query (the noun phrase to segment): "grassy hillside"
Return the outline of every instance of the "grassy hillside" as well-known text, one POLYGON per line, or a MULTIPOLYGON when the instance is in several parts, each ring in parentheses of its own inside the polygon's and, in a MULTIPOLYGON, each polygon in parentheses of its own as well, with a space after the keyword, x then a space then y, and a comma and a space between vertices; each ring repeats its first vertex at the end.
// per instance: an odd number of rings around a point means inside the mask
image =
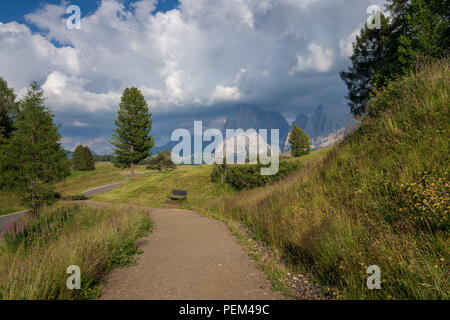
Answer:
POLYGON ((449 62, 445 61, 429 67, 419 74, 391 84, 384 92, 378 94, 371 102, 371 117, 366 117, 361 126, 338 146, 333 148, 324 160, 309 166, 284 181, 263 188, 237 193, 224 204, 220 203, 213 210, 227 217, 240 220, 255 231, 257 235, 280 253, 291 268, 310 271, 320 283, 338 288, 342 298, 445 299, 449 298, 449 197, 449 101, 449 62), (381 268, 382 290, 367 290, 366 285, 366 268, 370 265, 377 265, 381 268))

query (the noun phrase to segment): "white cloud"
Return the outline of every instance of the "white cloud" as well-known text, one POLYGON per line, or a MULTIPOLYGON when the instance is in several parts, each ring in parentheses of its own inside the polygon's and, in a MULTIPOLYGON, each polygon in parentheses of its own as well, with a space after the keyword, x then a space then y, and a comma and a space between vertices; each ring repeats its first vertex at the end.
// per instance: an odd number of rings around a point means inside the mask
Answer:
POLYGON ((78 127, 86 127, 89 125, 87 124, 79 121, 75 121, 73 124, 73 126, 78 127))
MULTIPOLYGON (((157 0, 145 0, 134 3, 134 10, 127 11, 121 0, 102 0, 98 8, 87 15, 84 11, 80 30, 68 30, 63 17, 68 4, 64 1, 59 5, 46 5, 26 16, 26 20, 43 31, 45 36, 32 32, 28 26, 14 22, 0 24, 0 73, 17 92, 23 93, 32 80, 36 80, 42 85, 48 98, 47 103, 61 118, 62 124, 71 126, 80 119, 107 119, 110 126, 104 125, 104 132, 110 134, 122 92, 126 87, 135 86, 142 90, 153 114, 182 111, 188 113, 190 108, 203 106, 213 109, 216 103, 244 101, 278 110, 298 108, 320 102, 323 97, 323 82, 327 83, 334 96, 326 99, 342 99, 345 88, 337 75, 338 71, 346 66, 345 56, 349 53, 352 32, 363 25, 367 18, 366 9, 371 4, 383 5, 384 0, 182 0, 177 9, 151 15, 157 0), (291 77, 302 72, 308 72, 308 77, 291 77), (330 72, 336 70, 334 77, 330 72)), ((93 129, 92 120, 83 120, 93 129)))
POLYGON ((241 97, 241 95, 238 88, 236 87, 226 87, 221 85, 217 85, 213 92, 211 96, 210 103, 211 104, 215 102, 237 101, 239 101, 241 97))
POLYGON ((48 75, 48 76, 42 87, 47 97, 47 101, 56 111, 60 110, 71 111, 69 110, 80 112, 80 111, 93 112, 101 110, 113 111, 117 108, 121 95, 116 92, 98 93, 90 92, 84 88, 86 81, 75 76, 68 76, 58 71, 55 71, 48 75))
POLYGON ((303 56, 297 55, 297 64, 290 70, 289 75, 292 76, 304 71, 328 72, 331 68, 333 64, 333 54, 332 50, 328 49, 324 49, 320 46, 314 43, 308 45, 309 56, 305 57, 303 56))
POLYGON ((356 40, 357 35, 359 35, 361 29, 357 29, 344 39, 340 40, 339 43, 340 53, 342 57, 350 57, 353 53, 353 44, 356 40))

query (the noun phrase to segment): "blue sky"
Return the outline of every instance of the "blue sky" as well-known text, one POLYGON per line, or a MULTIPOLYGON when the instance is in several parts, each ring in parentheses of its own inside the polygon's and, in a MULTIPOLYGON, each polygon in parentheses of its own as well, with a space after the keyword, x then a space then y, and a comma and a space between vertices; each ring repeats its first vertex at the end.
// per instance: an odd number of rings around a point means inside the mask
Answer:
MULTIPOLYGON (((53 4, 61 4, 60 0, 47 1, 37 0, 16 0, 12 1, 0 1, 0 19, 3 23, 7 22, 16 21, 22 23, 26 23, 24 16, 29 13, 48 3, 53 4)), ((91 14, 96 10, 101 2, 100 0, 79 0, 75 1, 67 1, 68 4, 73 4, 83 7, 82 16, 91 14)), ((158 1, 158 5, 155 12, 165 12, 174 8, 179 4, 178 0, 166 0, 162 1, 158 1)), ((129 8, 130 3, 137 2, 130 0, 124 0, 123 3, 129 8)))
POLYGON ((159 146, 169 141, 172 129, 192 127, 194 120, 204 120, 204 126, 220 129, 229 110, 239 104, 251 104, 267 110, 278 110, 290 121, 300 112, 309 114, 321 103, 346 112, 346 89, 338 74, 346 68, 354 39, 368 17, 367 8, 374 4, 382 6, 385 0, 195 0, 165 1, 149 0, 47 1, 17 0, 13 1, 0 1, 0 74, 20 97, 34 79, 43 87, 47 98, 46 103, 56 116, 56 121, 62 125, 63 143, 69 150, 81 143, 89 146, 98 153, 111 152, 109 143, 121 95, 125 87, 136 86, 143 92, 153 116, 153 133, 159 146), (66 9, 72 3, 82 8, 81 29, 69 30, 66 26, 66 9))

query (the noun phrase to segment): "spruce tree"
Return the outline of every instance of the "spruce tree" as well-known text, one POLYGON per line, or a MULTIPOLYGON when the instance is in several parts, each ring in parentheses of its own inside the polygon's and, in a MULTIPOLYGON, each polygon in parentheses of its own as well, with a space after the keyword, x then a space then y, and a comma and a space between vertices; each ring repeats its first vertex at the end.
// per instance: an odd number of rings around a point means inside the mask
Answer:
POLYGON ((72 155, 72 164, 73 170, 78 171, 83 171, 83 163, 84 149, 82 145, 78 145, 75 149, 72 155))
POLYGON ((72 158, 72 162, 73 170, 80 171, 91 171, 95 170, 95 163, 94 158, 88 146, 78 145, 75 149, 72 158))
POLYGON ((309 154, 310 150, 310 139, 306 133, 300 128, 295 124, 292 129, 289 136, 289 142, 291 146, 291 155, 294 157, 298 157, 309 154))
POLYGON ((154 145, 153 137, 149 135, 152 126, 151 115, 144 97, 137 88, 133 87, 125 89, 121 98, 120 107, 118 113, 118 117, 115 123, 117 127, 114 132, 111 142, 115 147, 114 151, 116 156, 114 163, 117 167, 130 168, 131 172, 130 176, 134 178, 134 165, 139 162, 145 159, 151 155, 150 150, 154 145))
POLYGON ((95 163, 93 155, 91 151, 88 146, 85 146, 83 151, 84 155, 83 160, 84 158, 84 170, 87 171, 91 171, 95 170, 95 163))
POLYGON ((0 77, 0 144, 10 137, 13 130, 13 125, 14 116, 17 111, 17 103, 15 102, 16 96, 14 93, 13 89, 9 88, 7 83, 4 79, 0 77))
POLYGON ((24 97, 21 101, 12 136, 8 141, 5 151, 1 169, 5 172, 6 184, 17 191, 25 202, 31 205, 33 212, 37 213, 40 206, 45 202, 53 199, 55 195, 53 184, 62 180, 70 174, 70 168, 68 158, 60 143, 61 136, 58 132, 58 128, 53 122, 54 116, 44 105, 45 98, 43 92, 34 82, 24 97))

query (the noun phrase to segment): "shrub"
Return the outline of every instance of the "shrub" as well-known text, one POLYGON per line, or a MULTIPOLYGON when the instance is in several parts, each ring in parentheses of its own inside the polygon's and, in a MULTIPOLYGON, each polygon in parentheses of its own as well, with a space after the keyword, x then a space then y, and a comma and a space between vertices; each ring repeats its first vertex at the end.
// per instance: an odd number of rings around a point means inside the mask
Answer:
POLYGON ((215 166, 211 173, 211 180, 218 184, 227 184, 236 190, 251 189, 260 187, 278 180, 284 177, 290 173, 296 171, 300 168, 300 163, 296 161, 281 161, 279 167, 278 173, 274 175, 261 175, 261 167, 267 167, 270 165, 263 165, 260 163, 256 164, 234 165, 228 165, 224 164, 215 166))
POLYGON ((169 149, 166 149, 165 151, 158 153, 158 155, 146 161, 148 165, 147 164, 147 169, 162 171, 163 170, 172 170, 176 168, 176 164, 172 161, 171 157, 171 153, 169 149))

